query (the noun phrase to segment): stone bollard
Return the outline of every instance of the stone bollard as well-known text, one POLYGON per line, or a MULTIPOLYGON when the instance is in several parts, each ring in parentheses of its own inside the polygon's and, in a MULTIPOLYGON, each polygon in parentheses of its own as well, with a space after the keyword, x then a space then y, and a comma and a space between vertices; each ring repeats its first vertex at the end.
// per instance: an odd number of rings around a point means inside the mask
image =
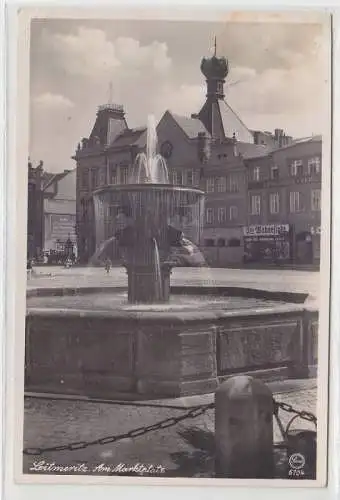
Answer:
POLYGON ((216 450, 215 465, 215 478, 272 478, 274 474, 273 433, 273 395, 268 386, 261 381, 248 376, 235 376, 220 385, 215 394, 215 446, 216 450))

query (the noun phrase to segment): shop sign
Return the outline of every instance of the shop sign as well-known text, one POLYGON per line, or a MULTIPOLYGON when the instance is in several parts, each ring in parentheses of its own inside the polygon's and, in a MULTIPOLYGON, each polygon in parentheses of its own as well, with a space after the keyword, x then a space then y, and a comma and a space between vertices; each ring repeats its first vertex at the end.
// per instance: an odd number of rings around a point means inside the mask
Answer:
POLYGON ((290 228, 288 224, 273 224, 269 225, 255 225, 244 227, 243 230, 244 236, 275 236, 284 234, 289 232, 290 228))

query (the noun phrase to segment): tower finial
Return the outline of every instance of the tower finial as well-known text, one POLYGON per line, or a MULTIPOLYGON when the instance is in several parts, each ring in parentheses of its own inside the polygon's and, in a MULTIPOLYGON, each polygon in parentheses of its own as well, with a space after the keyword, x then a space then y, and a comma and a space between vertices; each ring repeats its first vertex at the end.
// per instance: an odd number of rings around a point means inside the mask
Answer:
POLYGON ((216 56, 217 50, 217 38, 215 34, 214 41, 214 56, 216 56))

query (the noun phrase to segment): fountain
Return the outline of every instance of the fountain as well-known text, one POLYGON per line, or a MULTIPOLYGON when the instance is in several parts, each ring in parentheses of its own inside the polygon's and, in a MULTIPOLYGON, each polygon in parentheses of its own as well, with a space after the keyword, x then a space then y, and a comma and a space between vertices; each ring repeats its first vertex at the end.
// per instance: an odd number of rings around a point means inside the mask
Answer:
POLYGON ((166 162, 157 152, 157 138, 154 120, 149 117, 146 152, 137 155, 129 182, 123 185, 107 185, 93 193, 96 225, 96 260, 113 241, 118 247, 127 273, 128 291, 115 286, 90 287, 84 278, 85 286, 27 290, 26 346, 26 389, 31 391, 66 393, 120 399, 150 399, 207 393, 215 390, 219 382, 237 373, 255 374, 266 379, 308 376, 316 362, 317 328, 317 312, 305 308, 306 295, 231 287, 212 287, 212 283, 170 286, 170 273, 176 265, 176 252, 183 247, 192 251, 201 240, 204 194, 199 189, 170 185, 166 162))
POLYGON ((182 233, 189 228, 191 242, 199 244, 201 235, 204 200, 204 193, 198 189, 170 185, 167 167, 164 158, 157 153, 157 136, 154 118, 150 116, 148 120, 146 153, 140 153, 136 158, 128 184, 106 186, 96 191, 93 195, 95 210, 97 241, 97 247, 101 248, 115 237, 122 252, 122 256, 128 275, 128 299, 130 303, 148 303, 165 302, 169 301, 170 285, 170 272, 175 263, 171 257, 172 249, 189 243, 182 233), (180 216, 184 212, 186 216, 186 227, 184 228, 180 216), (110 215, 115 210, 115 218, 110 215))

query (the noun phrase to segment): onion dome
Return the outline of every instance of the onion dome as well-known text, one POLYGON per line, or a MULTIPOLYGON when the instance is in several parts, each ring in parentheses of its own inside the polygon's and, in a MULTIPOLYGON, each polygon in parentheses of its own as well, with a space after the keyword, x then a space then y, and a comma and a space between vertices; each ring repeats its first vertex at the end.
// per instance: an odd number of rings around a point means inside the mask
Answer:
POLYGON ((229 66, 228 61, 225 57, 218 57, 215 55, 210 58, 203 58, 201 62, 201 66, 200 67, 201 71, 208 81, 210 79, 215 79, 224 80, 228 74, 229 70, 229 66))

